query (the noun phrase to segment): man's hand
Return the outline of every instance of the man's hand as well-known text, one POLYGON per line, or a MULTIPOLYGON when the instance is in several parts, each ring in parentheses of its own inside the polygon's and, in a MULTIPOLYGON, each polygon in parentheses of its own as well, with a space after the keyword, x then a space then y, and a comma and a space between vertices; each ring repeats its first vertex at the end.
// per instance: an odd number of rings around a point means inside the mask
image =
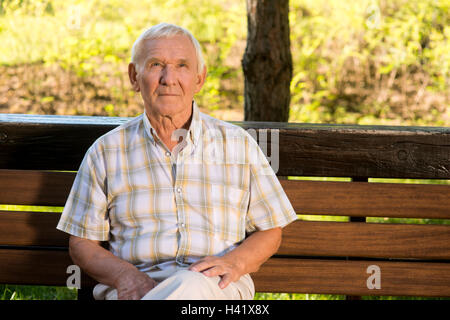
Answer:
POLYGON ((231 283, 239 280, 242 275, 249 273, 258 271, 259 267, 278 250, 281 240, 282 232, 280 227, 275 228, 263 231, 257 231, 253 233, 241 243, 238 247, 221 257, 213 256, 207 256, 192 264, 188 270, 201 272, 205 275, 210 277, 217 276, 222 276, 218 286, 223 289, 231 283))
POLYGON ((118 274, 117 279, 115 283, 115 288, 117 289, 118 299, 121 300, 139 300, 159 283, 154 280, 146 274, 136 269, 128 268, 118 274))
POLYGON ((141 299, 145 294, 156 286, 157 282, 144 273, 139 271, 135 266, 126 261, 119 258, 101 246, 101 242, 97 241, 71 236, 69 242, 69 252, 73 262, 94 279, 103 284, 117 289, 118 299, 141 299))
POLYGON ((225 257, 208 256, 192 264, 188 269, 192 271, 201 272, 205 275, 209 277, 219 276, 222 278, 218 285, 222 289, 226 288, 231 282, 234 282, 239 280, 241 276, 245 274, 243 268, 236 263, 225 257))

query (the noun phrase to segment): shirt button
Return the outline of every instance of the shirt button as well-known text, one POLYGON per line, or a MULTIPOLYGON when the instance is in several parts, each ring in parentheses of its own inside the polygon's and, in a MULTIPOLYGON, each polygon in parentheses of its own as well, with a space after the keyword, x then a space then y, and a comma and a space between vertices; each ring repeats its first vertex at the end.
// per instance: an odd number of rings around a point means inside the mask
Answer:
POLYGON ((185 225, 184 223, 183 223, 181 223, 181 227, 183 227, 184 229, 185 225))
POLYGON ((165 154, 168 158, 169 156, 170 158, 171 154, 170 152, 166 152, 165 154))
POLYGON ((183 188, 179 187, 175 190, 179 193, 181 193, 182 189, 183 188))

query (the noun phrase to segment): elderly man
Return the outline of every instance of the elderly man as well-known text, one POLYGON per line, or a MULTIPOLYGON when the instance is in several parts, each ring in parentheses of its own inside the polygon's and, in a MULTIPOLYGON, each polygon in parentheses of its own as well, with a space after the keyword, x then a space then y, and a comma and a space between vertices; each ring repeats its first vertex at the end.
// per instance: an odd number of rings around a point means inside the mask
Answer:
POLYGON ((249 273, 254 272, 278 249, 281 239, 281 228, 296 219, 296 215, 280 184, 264 155, 250 135, 240 128, 201 113, 193 99, 194 95, 200 91, 206 78, 206 70, 198 42, 186 29, 170 24, 162 23, 145 31, 135 42, 129 67, 129 76, 133 89, 141 94, 144 104, 144 113, 101 137, 89 148, 81 165, 57 228, 70 234, 70 254, 74 262, 99 283, 94 289, 95 299, 253 299, 254 287, 249 273), (109 245, 107 250, 103 245, 104 241, 109 245))

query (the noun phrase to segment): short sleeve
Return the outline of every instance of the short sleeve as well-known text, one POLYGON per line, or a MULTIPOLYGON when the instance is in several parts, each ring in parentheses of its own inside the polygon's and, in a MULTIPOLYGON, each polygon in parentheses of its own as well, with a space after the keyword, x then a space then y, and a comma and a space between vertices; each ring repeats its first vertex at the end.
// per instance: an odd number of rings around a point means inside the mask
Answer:
POLYGON ((82 162, 78 171, 57 227, 57 229, 75 236, 100 241, 105 241, 109 240, 109 231, 110 227, 107 212, 107 202, 106 171, 99 141, 98 139, 88 150, 82 162))
POLYGON ((246 231, 251 232, 259 230, 265 230, 277 227, 284 227, 298 218, 275 173, 269 163, 264 154, 253 138, 249 137, 249 154, 251 155, 250 168, 250 195, 249 204, 246 222, 246 231))

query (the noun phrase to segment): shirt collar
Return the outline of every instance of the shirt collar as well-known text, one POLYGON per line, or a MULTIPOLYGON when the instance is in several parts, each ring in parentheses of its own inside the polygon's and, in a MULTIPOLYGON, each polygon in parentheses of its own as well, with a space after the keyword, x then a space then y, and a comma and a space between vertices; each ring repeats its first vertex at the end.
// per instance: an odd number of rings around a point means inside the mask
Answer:
POLYGON ((193 113, 189 131, 189 133, 192 143, 196 146, 197 146, 201 135, 202 135, 202 124, 200 114, 200 112, 197 105, 195 101, 193 101, 193 113))
MULTIPOLYGON (((192 118, 190 126, 188 131, 188 135, 192 143, 197 146, 199 139, 201 135, 202 128, 199 109, 195 101, 193 101, 192 106, 192 118)), ((155 129, 152 126, 144 109, 143 117, 144 127, 148 137, 153 144, 157 144, 155 138, 159 140, 158 136, 155 129)))
POLYGON ((149 120, 145 111, 144 109, 143 117, 143 121, 146 135, 153 144, 156 144, 155 138, 153 137, 157 136, 149 120))

